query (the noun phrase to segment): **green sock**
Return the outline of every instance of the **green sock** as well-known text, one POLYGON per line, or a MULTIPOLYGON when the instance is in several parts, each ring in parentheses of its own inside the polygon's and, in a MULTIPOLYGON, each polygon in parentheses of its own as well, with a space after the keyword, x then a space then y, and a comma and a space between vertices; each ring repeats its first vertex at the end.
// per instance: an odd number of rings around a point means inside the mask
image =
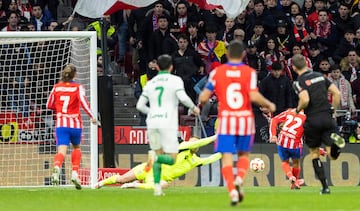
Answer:
POLYGON ((156 163, 157 162, 163 164, 173 165, 174 163, 174 159, 171 155, 161 154, 163 155, 158 155, 156 163))
POLYGON ((169 155, 164 155, 164 154, 162 155, 158 155, 157 158, 156 162, 154 162, 153 167, 154 182, 155 184, 159 184, 160 183, 161 175, 161 164, 165 164, 172 165, 174 164, 174 159, 173 157, 169 155))
POLYGON ((153 170, 154 182, 155 184, 159 184, 160 183, 161 173, 161 163, 157 162, 156 161, 153 165, 153 170))

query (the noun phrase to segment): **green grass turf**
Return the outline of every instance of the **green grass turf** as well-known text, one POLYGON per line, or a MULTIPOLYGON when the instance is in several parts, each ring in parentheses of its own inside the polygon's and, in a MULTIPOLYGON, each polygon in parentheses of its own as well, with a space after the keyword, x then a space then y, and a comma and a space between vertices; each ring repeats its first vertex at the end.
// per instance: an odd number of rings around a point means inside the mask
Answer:
POLYGON ((319 195, 319 187, 304 187, 300 190, 291 190, 287 187, 245 187, 245 197, 243 202, 236 207, 230 207, 229 200, 225 187, 173 187, 165 190, 166 195, 162 197, 153 197, 152 190, 130 189, 121 189, 117 187, 106 187, 99 190, 84 189, 80 191, 70 188, 11 188, 0 189, 0 210, 4 211, 13 210, 29 211, 48 210, 74 211, 87 210, 98 210, 104 211, 108 210, 125 211, 140 210, 169 211, 185 210, 208 211, 214 210, 219 211, 227 210, 274 211, 325 211, 360 211, 360 187, 331 187, 332 194, 328 195, 319 195))

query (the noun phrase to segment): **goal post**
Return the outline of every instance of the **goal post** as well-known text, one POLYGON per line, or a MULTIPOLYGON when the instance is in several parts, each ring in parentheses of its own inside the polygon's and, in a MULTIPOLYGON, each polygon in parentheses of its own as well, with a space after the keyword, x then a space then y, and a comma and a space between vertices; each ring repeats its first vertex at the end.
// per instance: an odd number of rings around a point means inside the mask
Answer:
MULTIPOLYGON (((87 97, 95 116, 98 112, 97 81, 97 41, 96 32, 69 32, 8 32, 0 33, 0 103, 0 187, 32 187, 49 186, 53 165, 53 158, 56 152, 54 112, 46 109, 46 102, 53 85, 59 81, 62 69, 68 64, 73 64, 77 69, 77 81, 84 85, 87 97)), ((82 157, 79 175, 83 186, 93 187, 97 181, 98 172, 98 145, 97 126, 91 124, 88 116, 82 110, 83 128, 83 136, 81 142, 82 157)), ((60 185, 71 185, 71 145, 61 169, 60 185)))

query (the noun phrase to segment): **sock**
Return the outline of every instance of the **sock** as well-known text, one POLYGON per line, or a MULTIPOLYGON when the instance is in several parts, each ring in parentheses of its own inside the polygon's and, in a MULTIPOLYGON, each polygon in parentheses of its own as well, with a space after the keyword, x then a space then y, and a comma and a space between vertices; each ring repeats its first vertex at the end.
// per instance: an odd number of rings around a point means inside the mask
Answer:
POLYGON ((281 165, 282 165, 282 168, 285 174, 289 179, 293 176, 294 176, 292 170, 288 161, 283 161, 281 165))
POLYGON ((163 155, 158 155, 157 158, 156 162, 163 164, 173 165, 175 161, 174 162, 174 158, 170 155, 162 154, 163 155))
POLYGON ((226 182, 227 186, 229 192, 234 189, 235 189, 234 183, 234 179, 233 168, 232 166, 226 166, 221 168, 223 169, 221 170, 223 177, 226 182))
POLYGON ((161 175, 161 163, 157 162, 156 161, 153 165, 153 172, 154 180, 154 184, 158 184, 160 183, 161 175))
POLYGON ((102 185, 109 185, 117 183, 117 178, 121 176, 119 175, 114 175, 102 181, 102 185))
POLYGON ((82 154, 80 148, 76 149, 73 149, 71 157, 72 165, 72 170, 78 172, 80 166, 81 158, 82 154))
POLYGON ((319 158, 317 158, 312 160, 313 164, 313 166, 315 173, 320 181, 324 189, 327 188, 328 188, 327 181, 326 183, 326 178, 324 170, 323 165, 319 158))
POLYGON ((60 169, 62 165, 65 157, 62 153, 57 153, 54 157, 54 167, 59 167, 60 169))
POLYGON ((240 156, 237 162, 237 176, 241 177, 239 178, 245 179, 246 173, 248 172, 249 164, 249 158, 245 156, 241 156, 241 158, 240 156))
POLYGON ((300 169, 300 167, 294 168, 293 166, 292 173, 298 180, 300 176, 301 167, 300 169))
POLYGON ((331 150, 330 154, 332 158, 337 159, 339 156, 341 152, 340 149, 336 144, 332 144, 331 146, 331 150))

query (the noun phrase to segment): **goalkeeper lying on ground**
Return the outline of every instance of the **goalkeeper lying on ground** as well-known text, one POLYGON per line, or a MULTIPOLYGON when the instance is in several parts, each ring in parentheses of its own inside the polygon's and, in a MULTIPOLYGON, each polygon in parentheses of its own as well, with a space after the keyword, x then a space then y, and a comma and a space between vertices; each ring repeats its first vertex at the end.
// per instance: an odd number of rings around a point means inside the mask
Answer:
MULTIPOLYGON (((221 158, 221 153, 215 153, 208 157, 204 158, 200 158, 196 153, 198 150, 198 148, 206 145, 216 140, 216 135, 202 139, 192 138, 191 137, 189 141, 180 143, 179 148, 179 152, 177 156, 175 164, 170 166, 171 165, 162 164, 161 180, 161 184, 162 188, 167 188, 170 182, 179 177, 187 173, 194 168, 202 165, 206 165, 216 161, 221 158)), ((119 183, 123 184, 120 188, 133 188, 152 189, 154 186, 153 177, 153 173, 152 168, 147 169, 147 162, 138 165, 122 175, 114 175, 106 179, 101 181, 96 184, 96 188, 100 188, 103 186, 119 183)))

